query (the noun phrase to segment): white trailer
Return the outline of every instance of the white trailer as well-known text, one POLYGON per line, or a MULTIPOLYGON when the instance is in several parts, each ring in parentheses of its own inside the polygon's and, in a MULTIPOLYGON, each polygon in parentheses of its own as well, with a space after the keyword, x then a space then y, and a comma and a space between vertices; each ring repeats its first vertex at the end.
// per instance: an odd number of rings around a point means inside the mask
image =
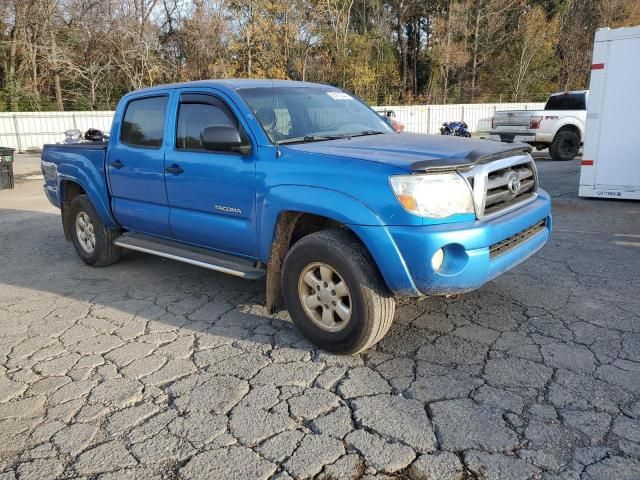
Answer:
POLYGON ((615 29, 605 28, 596 30, 590 81, 590 97, 588 105, 583 159, 581 165, 579 195, 583 197, 615 198, 622 199, 640 199, 640 26, 615 29))

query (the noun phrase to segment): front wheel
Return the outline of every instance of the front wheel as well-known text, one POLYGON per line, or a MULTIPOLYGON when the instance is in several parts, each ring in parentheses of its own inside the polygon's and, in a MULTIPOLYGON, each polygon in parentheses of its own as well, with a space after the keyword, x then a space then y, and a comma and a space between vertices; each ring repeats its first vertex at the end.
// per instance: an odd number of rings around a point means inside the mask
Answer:
POLYGON ((293 322, 308 339, 320 347, 333 352, 344 354, 354 354, 369 348, 382 339, 389 329, 393 320, 395 309, 395 301, 383 281, 380 274, 364 246, 348 232, 340 230, 327 230, 308 235, 296 243, 287 254, 283 267, 282 280, 283 296, 293 322))
POLYGON ((568 161, 574 159, 577 154, 578 154, 580 146, 580 137, 574 131, 568 130, 561 130, 556 134, 552 143, 549 148, 550 155, 553 160, 568 161))
POLYGON ((77 196, 71 201, 66 219, 68 223, 66 227, 71 234, 72 241, 77 254, 86 264, 96 266, 106 266, 116 262, 120 259, 123 250, 112 243, 120 232, 105 227, 96 212, 87 195, 82 194, 77 196))

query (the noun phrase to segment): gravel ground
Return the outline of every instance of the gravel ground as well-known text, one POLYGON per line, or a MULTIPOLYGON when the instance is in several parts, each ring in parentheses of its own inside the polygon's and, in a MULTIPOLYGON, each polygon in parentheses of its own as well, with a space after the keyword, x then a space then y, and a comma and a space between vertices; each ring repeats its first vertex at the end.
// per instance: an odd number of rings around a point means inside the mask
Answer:
POLYGON ((119 264, 98 270, 84 265, 64 240, 58 213, 44 198, 33 158, 18 156, 17 188, 0 194, 0 478, 226 478, 320 478, 505 479, 640 479, 640 202, 577 199, 578 161, 558 163, 537 155, 542 183, 554 197, 555 232, 549 245, 525 263, 481 289, 453 301, 436 298, 401 302, 390 334, 376 348, 356 357, 333 356, 315 349, 299 335, 285 314, 266 315, 262 285, 142 254, 128 253, 119 264))

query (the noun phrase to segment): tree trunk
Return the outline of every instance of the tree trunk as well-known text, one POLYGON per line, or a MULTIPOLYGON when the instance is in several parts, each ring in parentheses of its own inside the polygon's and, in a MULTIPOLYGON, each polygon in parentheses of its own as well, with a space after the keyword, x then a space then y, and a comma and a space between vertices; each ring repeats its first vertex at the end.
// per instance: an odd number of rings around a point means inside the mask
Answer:
MULTIPOLYGON (((413 91, 415 97, 419 94, 420 81, 418 65, 421 51, 423 47, 422 40, 421 38, 423 25, 422 20, 422 16, 418 16, 415 22, 415 48, 413 66, 413 91)), ((425 27, 425 33, 427 33, 426 30, 426 24, 425 27)))
POLYGON ((7 84, 9 86, 8 105, 9 111, 17 111, 16 97, 15 93, 16 93, 16 58, 17 38, 16 40, 17 32, 17 25, 18 17, 16 12, 16 16, 14 26, 11 30, 10 39, 8 69, 7 84))
POLYGON ((63 100, 59 69, 57 51, 57 46, 56 42, 54 29, 52 28, 50 33, 51 45, 51 62, 53 67, 54 77, 54 85, 56 100, 56 104, 59 111, 64 111, 64 107, 63 100))
POLYGON ((443 87, 444 91, 443 102, 446 104, 448 100, 448 86, 450 63, 451 34, 452 24, 453 10, 450 5, 448 14, 447 23, 447 30, 445 48, 445 57, 443 79, 443 87))
POLYGON ((251 75, 252 69, 252 56, 250 38, 250 31, 248 26, 247 31, 246 37, 247 47, 247 74, 250 78, 251 75))
POLYGON ((399 15, 397 18, 397 24, 396 28, 398 40, 398 47, 400 51, 400 97, 404 98, 406 93, 407 75, 407 54, 404 39, 403 24, 402 19, 399 15))
POLYGON ((476 82, 478 61, 479 39, 479 34, 481 13, 482 9, 482 0, 477 0, 476 13, 475 25, 474 32, 473 55, 472 71, 471 90, 471 95, 472 101, 475 100, 476 86, 476 82))

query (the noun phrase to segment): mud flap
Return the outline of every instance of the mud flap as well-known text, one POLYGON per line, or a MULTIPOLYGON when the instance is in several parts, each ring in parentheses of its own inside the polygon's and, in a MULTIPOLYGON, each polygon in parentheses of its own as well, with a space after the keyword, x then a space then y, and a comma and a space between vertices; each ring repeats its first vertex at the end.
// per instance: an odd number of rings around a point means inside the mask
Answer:
POLYGON ((292 235, 298 220, 304 214, 297 212, 287 212, 280 215, 276 228, 273 241, 267 270, 265 295, 266 299, 266 308, 269 314, 275 313, 285 308, 282 292, 282 266, 290 245, 292 235))

